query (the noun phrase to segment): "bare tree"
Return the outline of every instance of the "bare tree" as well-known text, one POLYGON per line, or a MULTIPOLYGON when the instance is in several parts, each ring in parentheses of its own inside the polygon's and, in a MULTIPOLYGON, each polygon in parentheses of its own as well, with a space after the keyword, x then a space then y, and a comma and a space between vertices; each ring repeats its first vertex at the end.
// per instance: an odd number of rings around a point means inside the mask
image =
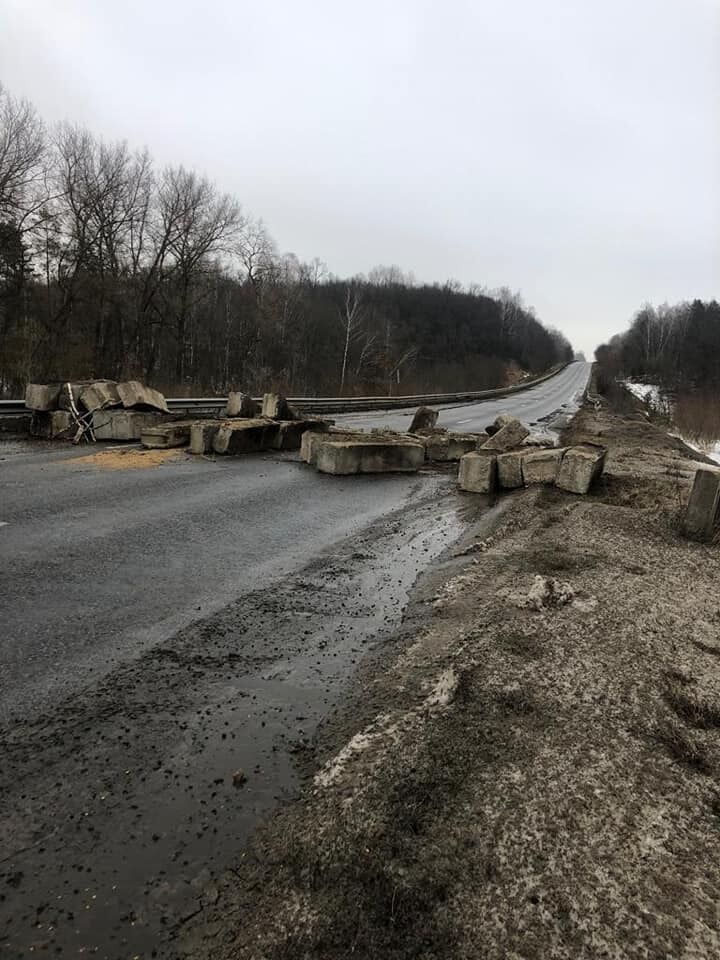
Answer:
POLYGON ((348 361, 348 356, 351 343, 358 338, 365 315, 362 291, 357 282, 351 282, 346 287, 343 302, 338 311, 338 316, 344 332, 344 340, 340 384, 340 395, 342 396, 344 392, 348 361))

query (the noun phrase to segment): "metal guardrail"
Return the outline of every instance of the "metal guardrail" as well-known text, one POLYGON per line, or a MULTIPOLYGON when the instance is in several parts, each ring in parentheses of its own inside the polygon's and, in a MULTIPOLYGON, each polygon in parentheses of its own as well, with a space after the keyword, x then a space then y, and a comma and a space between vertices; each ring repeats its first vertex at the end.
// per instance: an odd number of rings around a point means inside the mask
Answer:
MULTIPOLYGON (((313 413, 340 413, 398 409, 425 405, 434 406, 447 404, 477 402, 507 396, 528 389, 553 377, 569 365, 565 362, 538 378, 508 387, 482 391, 386 397, 288 397, 288 402, 302 412, 313 413)), ((226 397, 218 398, 166 398, 168 407, 172 413, 206 411, 216 413, 226 406, 226 397)), ((0 400, 0 417, 29 414, 23 400, 0 400)), ((260 402, 263 398, 253 398, 260 402)))

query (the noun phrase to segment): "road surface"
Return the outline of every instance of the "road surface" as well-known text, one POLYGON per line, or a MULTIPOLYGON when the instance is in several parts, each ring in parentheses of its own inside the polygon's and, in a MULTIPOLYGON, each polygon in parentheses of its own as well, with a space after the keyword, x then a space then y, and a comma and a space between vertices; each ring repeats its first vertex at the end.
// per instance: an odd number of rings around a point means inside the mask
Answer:
MULTIPOLYGON (((26 443, 0 443, 0 851, 5 898, 0 900, 0 952, 19 957, 42 947, 109 958, 145 955, 210 894, 215 875, 234 861, 260 817, 296 783, 292 754, 339 699, 355 665, 397 622, 415 577, 460 533, 459 507, 451 474, 347 478, 321 477, 287 454, 210 459, 179 456, 153 468, 100 470, 91 450, 26 443)), ((556 419, 578 399, 587 382, 589 364, 574 364, 548 382, 503 400, 441 408, 440 424, 455 429, 479 429, 505 409, 536 425, 556 419)), ((355 425, 406 427, 410 412, 338 417, 355 425)))

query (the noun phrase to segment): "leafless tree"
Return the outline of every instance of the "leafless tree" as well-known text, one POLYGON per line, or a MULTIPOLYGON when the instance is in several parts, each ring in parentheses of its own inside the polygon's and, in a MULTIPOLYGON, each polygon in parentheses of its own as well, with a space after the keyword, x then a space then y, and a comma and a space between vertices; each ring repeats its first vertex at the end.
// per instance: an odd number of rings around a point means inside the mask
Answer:
POLYGON ((351 282, 346 286, 344 298, 341 306, 338 311, 339 320, 344 332, 344 342, 341 368, 340 387, 340 396, 344 393, 350 345, 358 337, 365 315, 362 290, 357 282, 351 282))

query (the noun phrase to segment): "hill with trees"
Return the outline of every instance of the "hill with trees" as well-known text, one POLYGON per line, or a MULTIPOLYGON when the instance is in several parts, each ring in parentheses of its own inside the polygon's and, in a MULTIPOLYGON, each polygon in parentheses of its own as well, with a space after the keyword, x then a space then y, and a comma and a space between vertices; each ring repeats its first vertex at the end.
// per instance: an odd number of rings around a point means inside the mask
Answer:
POLYGON ((235 386, 254 392, 274 387, 293 394, 402 393, 491 388, 572 358, 572 347, 559 332, 545 328, 516 293, 447 284, 417 284, 397 267, 379 267, 366 276, 341 279, 330 275, 321 260, 302 262, 292 254, 280 254, 262 221, 246 215, 236 198, 220 191, 205 175, 178 165, 157 170, 147 150, 133 150, 124 142, 108 143, 82 128, 65 123, 49 130, 28 101, 15 99, 0 87, 0 395, 20 395, 26 381, 86 377, 139 377, 177 395, 201 392, 222 393, 235 386))

